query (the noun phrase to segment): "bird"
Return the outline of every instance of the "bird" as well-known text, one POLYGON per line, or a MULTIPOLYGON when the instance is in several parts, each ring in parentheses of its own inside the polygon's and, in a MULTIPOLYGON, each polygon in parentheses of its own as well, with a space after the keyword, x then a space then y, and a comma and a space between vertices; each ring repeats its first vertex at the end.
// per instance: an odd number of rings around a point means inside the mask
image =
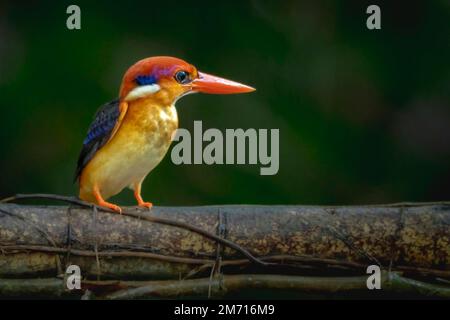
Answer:
POLYGON ((122 207, 106 201, 111 197, 119 193, 128 186, 133 192, 139 207, 151 208, 153 204, 143 200, 141 194, 142 184, 147 175, 161 162, 168 150, 178 127, 178 116, 175 104, 180 98, 193 93, 220 94, 234 94, 252 92, 254 88, 240 83, 198 71, 196 67, 181 59, 168 56, 156 56, 139 60, 127 70, 122 79, 118 98, 100 107, 96 113, 85 138, 78 159, 74 180, 79 183, 79 199, 122 213, 122 207))

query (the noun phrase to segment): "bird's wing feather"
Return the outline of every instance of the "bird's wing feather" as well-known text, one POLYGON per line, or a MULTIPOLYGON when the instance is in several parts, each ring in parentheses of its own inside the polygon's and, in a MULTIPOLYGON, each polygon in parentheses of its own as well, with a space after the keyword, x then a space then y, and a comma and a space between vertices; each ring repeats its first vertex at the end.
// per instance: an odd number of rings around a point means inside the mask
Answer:
POLYGON ((125 102, 120 102, 118 99, 101 106, 95 115, 94 119, 90 126, 86 137, 83 142, 83 146, 78 159, 75 175, 75 180, 79 179, 82 171, 98 150, 102 147, 109 141, 110 141, 117 131, 121 123, 124 118, 128 108, 128 104, 125 102))

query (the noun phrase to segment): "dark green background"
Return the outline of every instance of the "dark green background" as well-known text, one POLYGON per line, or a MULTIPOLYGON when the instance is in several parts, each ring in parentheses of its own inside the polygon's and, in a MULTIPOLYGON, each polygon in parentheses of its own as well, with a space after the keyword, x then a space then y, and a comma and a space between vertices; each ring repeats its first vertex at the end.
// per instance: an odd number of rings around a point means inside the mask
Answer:
MULTIPOLYGON (((280 170, 276 176, 259 176, 259 166, 229 165, 173 165, 168 155, 144 182, 144 198, 159 205, 196 205, 230 203, 297 204, 339 204, 442 200, 450 198, 450 1, 391 1, 381 4, 382 16, 382 30, 370 31, 365 27, 367 3, 360 1, 228 1, 220 3, 196 1, 148 1, 51 1, 0 2, 0 98, 1 120, 0 196, 32 192, 77 194, 72 178, 81 143, 94 113, 99 106, 117 96, 122 74, 136 61, 147 56, 170 55, 185 59, 204 71, 246 83, 257 88, 255 93, 236 96, 217 96, 195 95, 184 98, 177 104, 181 127, 192 128, 194 120, 202 120, 204 128, 280 128, 280 170), (66 27, 66 9, 69 4, 79 4, 82 14, 82 31, 69 31, 66 27)), ((125 191, 111 201, 134 204, 130 191, 125 191)))

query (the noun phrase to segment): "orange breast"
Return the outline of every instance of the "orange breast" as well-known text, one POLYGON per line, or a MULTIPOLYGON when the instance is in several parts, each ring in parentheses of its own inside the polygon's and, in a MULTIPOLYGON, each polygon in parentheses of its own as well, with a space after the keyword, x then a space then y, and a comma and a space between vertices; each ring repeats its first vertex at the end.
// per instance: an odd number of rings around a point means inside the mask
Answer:
POLYGON ((127 113, 120 127, 114 137, 103 147, 97 153, 85 168, 80 180, 80 198, 82 193, 90 193, 96 183, 105 199, 118 193, 126 187, 143 180, 150 171, 154 169, 164 157, 168 150, 178 125, 178 119, 176 110, 174 106, 161 106, 149 99, 140 99, 129 104, 127 113))

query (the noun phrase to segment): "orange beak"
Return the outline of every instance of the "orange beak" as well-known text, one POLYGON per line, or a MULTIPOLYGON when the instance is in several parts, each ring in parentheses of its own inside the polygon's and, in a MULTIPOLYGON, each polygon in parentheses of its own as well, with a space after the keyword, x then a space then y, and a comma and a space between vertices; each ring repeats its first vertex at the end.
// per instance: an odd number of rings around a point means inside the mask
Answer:
POLYGON ((192 87, 193 91, 198 92, 213 94, 230 94, 245 93, 255 91, 256 89, 246 85, 236 82, 215 76, 200 72, 198 72, 199 78, 192 81, 192 87))

